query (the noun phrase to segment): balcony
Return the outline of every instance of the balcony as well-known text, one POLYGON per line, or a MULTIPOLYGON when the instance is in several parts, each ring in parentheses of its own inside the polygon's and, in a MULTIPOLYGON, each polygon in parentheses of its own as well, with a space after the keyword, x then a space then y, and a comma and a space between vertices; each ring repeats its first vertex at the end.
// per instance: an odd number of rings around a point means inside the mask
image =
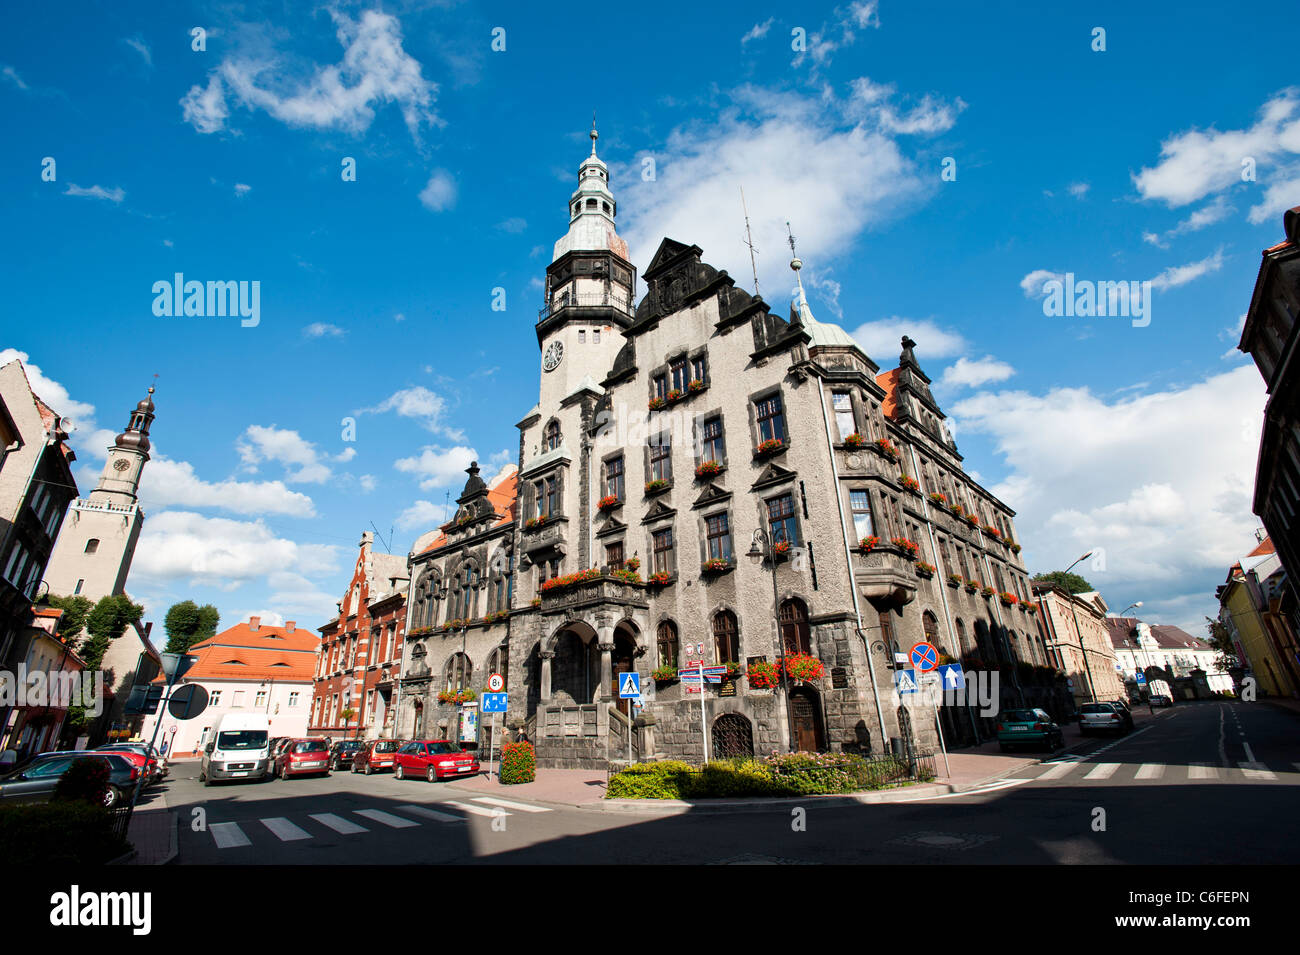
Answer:
POLYGON ((860 549, 855 549, 853 563, 855 584, 860 594, 870 600, 887 602, 899 607, 910 603, 915 597, 918 581, 913 558, 891 544, 882 544, 875 547, 868 553, 862 553, 860 549))
POLYGON ((643 587, 606 574, 586 580, 565 588, 541 594, 540 610, 544 613, 572 610, 598 604, 612 604, 644 608, 649 607, 643 587))
POLYGON ((539 310, 537 324, 541 325, 558 315, 565 309, 571 307, 587 308, 592 307, 607 307, 630 320, 635 314, 634 306, 630 303, 620 301, 607 292, 597 293, 571 294, 563 297, 539 310))

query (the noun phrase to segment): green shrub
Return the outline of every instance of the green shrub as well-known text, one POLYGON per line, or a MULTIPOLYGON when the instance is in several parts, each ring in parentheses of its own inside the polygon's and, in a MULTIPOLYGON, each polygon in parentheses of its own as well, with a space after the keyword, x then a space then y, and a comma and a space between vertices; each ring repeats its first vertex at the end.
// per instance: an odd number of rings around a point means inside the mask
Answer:
POLYGON ((686 794, 691 791, 691 784, 695 771, 686 763, 679 761, 663 761, 659 762, 634 764, 611 778, 607 787, 606 798, 629 799, 674 799, 689 798, 686 794))
POLYGON ((738 758, 713 761, 707 764, 697 777, 691 781, 690 789, 693 795, 704 798, 770 796, 787 794, 768 764, 752 759, 738 758))
POLYGON ((78 800, 31 804, 0 805, 0 858, 9 866, 37 865, 42 866, 101 865, 124 853, 130 846, 112 834, 112 814, 102 807, 78 800))
POLYGON ((516 784, 532 782, 536 777, 535 750, 530 742, 516 742, 503 745, 499 779, 502 784, 516 784))
MULTIPOLYGON (((689 799, 769 797, 848 793, 889 787, 908 777, 908 763, 891 757, 868 759, 855 754, 835 753, 798 753, 770 756, 762 759, 746 758, 715 760, 698 770, 681 761, 634 764, 611 778, 605 798, 632 799, 689 799)), ((921 772, 922 778, 933 778, 931 774, 921 772)))
POLYGON ((111 768, 107 759, 86 756, 75 759, 57 781, 52 797, 53 801, 82 801, 103 807, 110 781, 111 768))

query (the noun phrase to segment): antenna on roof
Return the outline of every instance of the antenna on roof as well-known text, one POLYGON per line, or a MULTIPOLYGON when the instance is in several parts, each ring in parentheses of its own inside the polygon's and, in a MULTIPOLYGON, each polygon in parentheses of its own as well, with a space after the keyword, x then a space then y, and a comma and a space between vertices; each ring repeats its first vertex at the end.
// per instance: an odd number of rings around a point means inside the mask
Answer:
POLYGON ((759 296, 759 285, 756 270, 756 262, 755 255, 757 251, 752 242, 752 236, 750 228, 750 223, 743 191, 743 185, 740 189, 742 201, 742 208, 744 212, 746 234, 744 243, 748 248, 750 253, 754 284, 754 293, 756 297, 759 296))
POLYGON ((371 521, 371 525, 376 537, 384 547, 384 553, 391 553, 392 528, 390 528, 389 540, 385 541, 383 536, 379 531, 376 525, 371 521))

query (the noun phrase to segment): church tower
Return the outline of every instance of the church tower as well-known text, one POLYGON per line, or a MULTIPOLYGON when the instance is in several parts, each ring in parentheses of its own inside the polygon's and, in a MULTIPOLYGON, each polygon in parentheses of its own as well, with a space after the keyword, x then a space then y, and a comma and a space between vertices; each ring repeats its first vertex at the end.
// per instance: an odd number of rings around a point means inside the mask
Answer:
POLYGON ((131 412, 126 429, 116 437, 95 490, 87 498, 77 499, 70 505, 46 570, 45 580, 52 595, 84 595, 93 602, 106 595, 123 593, 144 518, 138 502, 138 490, 143 468, 150 456, 149 432, 154 416, 153 387, 131 412))

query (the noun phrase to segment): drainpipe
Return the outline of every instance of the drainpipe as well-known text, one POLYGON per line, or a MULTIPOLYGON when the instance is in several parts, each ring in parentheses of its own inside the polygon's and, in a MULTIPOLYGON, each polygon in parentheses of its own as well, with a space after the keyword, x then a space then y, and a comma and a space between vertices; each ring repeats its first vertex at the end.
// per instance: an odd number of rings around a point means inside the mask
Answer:
MULTIPOLYGON (((939 583, 939 589, 951 642, 958 651, 957 658, 960 664, 960 656, 963 650, 956 635, 950 606, 947 599, 945 583, 939 583)), ((926 527, 931 546, 931 553, 939 560, 939 551, 934 530, 930 502, 924 495, 922 499, 923 512, 926 518, 926 527)), ((909 444, 908 449, 913 465, 913 480, 921 473, 914 445, 909 444)), ((980 735, 968 699, 966 707, 977 744, 980 740, 980 735)), ((941 571, 947 568, 938 568, 936 563, 936 570, 941 571)))
POLYGON ((881 734, 882 752, 884 752, 884 741, 887 731, 875 676, 870 643, 863 634, 863 625, 858 594, 854 578, 851 546, 848 534, 836 458, 825 405, 825 390, 818 383, 819 399, 834 483, 836 504, 840 517, 840 526, 850 581, 850 589, 853 600, 854 612, 857 622, 856 631, 863 640, 874 703, 877 711, 879 729, 881 734))

